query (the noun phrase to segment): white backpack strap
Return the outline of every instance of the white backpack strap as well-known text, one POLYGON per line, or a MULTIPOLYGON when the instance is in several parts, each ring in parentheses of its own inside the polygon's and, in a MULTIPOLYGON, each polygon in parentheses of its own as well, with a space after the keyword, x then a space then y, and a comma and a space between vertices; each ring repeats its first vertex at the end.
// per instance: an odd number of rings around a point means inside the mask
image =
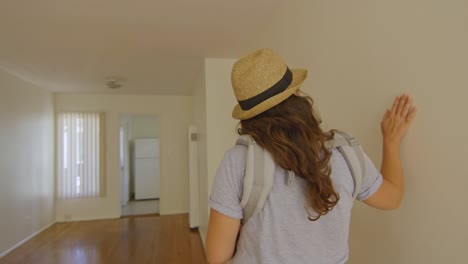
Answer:
POLYGON ((266 151, 256 144, 250 136, 242 135, 239 138, 235 144, 247 146, 247 152, 245 173, 244 177, 243 192, 241 202, 241 206, 243 209, 243 217, 242 224, 246 223, 253 215, 261 211, 271 189, 273 184, 273 179, 275 168, 275 164, 271 155, 268 151, 266 151))
POLYGON ((326 146, 337 148, 343 156, 351 172, 353 178, 355 189, 354 187, 353 198, 356 199, 360 191, 362 180, 366 173, 366 168, 364 156, 363 151, 357 139, 353 137, 353 136, 342 131, 335 131, 335 136, 333 140, 327 142, 326 146))
POLYGON ((246 135, 242 135, 237 139, 236 144, 237 145, 242 145, 246 147, 247 147, 247 153, 245 171, 243 182, 243 190, 241 202, 241 207, 244 208, 250 196, 251 190, 253 185, 254 165, 254 148, 250 145, 254 143, 252 142, 254 141, 250 137, 246 135))

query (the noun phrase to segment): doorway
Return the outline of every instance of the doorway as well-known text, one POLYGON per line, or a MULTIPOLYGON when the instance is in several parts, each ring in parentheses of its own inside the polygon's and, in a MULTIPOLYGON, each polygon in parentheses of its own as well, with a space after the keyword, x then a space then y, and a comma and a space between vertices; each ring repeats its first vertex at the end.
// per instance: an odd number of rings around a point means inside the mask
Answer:
POLYGON ((155 214, 159 214, 160 202, 160 125, 159 118, 153 115, 123 114, 120 117, 120 196, 121 216, 155 214))

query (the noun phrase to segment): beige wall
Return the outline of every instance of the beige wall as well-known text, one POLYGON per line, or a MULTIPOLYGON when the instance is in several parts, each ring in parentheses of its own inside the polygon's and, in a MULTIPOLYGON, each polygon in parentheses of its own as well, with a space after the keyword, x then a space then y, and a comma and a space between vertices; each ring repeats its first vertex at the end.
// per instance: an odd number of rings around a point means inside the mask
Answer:
POLYGON ((328 127, 348 130, 359 138, 376 165, 380 166, 381 150, 380 119, 386 107, 390 105, 394 96, 402 92, 409 92, 413 94, 420 111, 403 145, 402 156, 406 179, 406 195, 400 210, 389 212, 383 212, 360 205, 353 212, 350 243, 351 253, 350 263, 412 264, 417 263, 465 263, 468 240, 468 220, 466 188, 468 184, 468 169, 464 166, 468 144, 464 139, 468 133, 465 102, 468 97, 468 2, 464 1, 305 1, 304 16, 305 58, 310 74, 305 86, 318 102, 328 127))
POLYGON ((234 146, 237 136, 236 129, 238 122, 231 117, 232 111, 237 102, 234 96, 230 79, 232 67, 235 61, 234 59, 205 59, 206 70, 206 88, 207 130, 207 162, 208 190, 211 192, 212 183, 218 167, 226 151, 234 146))
POLYGON ((161 199, 160 210, 161 214, 188 213, 188 161, 187 157, 188 145, 186 134, 191 121, 192 100, 190 96, 167 96, 113 95, 83 94, 56 94, 56 111, 101 111, 106 113, 107 175, 107 195, 103 198, 77 200, 57 201, 57 211, 56 216, 58 221, 63 221, 67 215, 73 220, 86 219, 111 218, 120 217, 119 188, 119 135, 120 115, 124 113, 157 115, 160 121, 161 157, 161 199))
POLYGON ((290 68, 301 68, 305 67, 304 53, 303 52, 305 47, 304 36, 304 0, 290 0, 285 3, 283 8, 279 9, 267 24, 265 28, 256 35, 256 38, 252 39, 250 44, 251 49, 247 50, 242 54, 240 56, 246 55, 248 53, 261 48, 272 48, 278 52, 286 61, 290 68))
POLYGON ((54 134, 54 123, 53 100, 52 94, 46 92, 35 86, 0 71, 0 144, 2 151, 0 151, 0 257, 15 245, 53 223, 54 219, 54 134))

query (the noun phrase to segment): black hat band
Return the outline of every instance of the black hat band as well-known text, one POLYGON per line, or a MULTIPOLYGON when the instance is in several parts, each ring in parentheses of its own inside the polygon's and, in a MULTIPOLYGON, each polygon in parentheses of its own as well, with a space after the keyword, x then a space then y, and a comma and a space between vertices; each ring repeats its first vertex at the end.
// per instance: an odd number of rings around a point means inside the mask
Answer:
POLYGON ((274 85, 268 89, 257 95, 251 98, 245 100, 239 101, 238 102, 242 110, 246 111, 247 110, 251 109, 262 102, 282 92, 288 88, 292 82, 293 78, 292 73, 288 67, 286 71, 286 72, 282 78, 274 85))

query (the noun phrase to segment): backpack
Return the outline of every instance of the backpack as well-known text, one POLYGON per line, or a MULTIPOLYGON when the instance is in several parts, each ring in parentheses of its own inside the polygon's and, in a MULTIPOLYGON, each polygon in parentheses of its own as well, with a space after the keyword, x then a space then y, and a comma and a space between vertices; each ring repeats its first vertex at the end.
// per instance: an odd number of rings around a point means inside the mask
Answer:
MULTIPOLYGON (((243 210, 243 215, 242 224, 246 223, 252 216, 262 210, 269 193, 272 188, 275 169, 275 163, 270 153, 262 148, 248 135, 242 135, 236 140, 236 145, 242 145, 247 147, 247 152, 246 165, 243 186, 243 192, 241 202, 241 206, 243 210)), ((359 194, 362 180, 366 173, 366 169, 364 157, 364 153, 358 141, 353 136, 342 131, 335 131, 334 138, 324 143, 328 149, 337 148, 343 156, 353 177, 354 185, 354 191, 352 196, 355 200, 358 194, 359 194)), ((294 173, 291 171, 287 171, 287 182, 291 183, 294 178, 294 173)))

